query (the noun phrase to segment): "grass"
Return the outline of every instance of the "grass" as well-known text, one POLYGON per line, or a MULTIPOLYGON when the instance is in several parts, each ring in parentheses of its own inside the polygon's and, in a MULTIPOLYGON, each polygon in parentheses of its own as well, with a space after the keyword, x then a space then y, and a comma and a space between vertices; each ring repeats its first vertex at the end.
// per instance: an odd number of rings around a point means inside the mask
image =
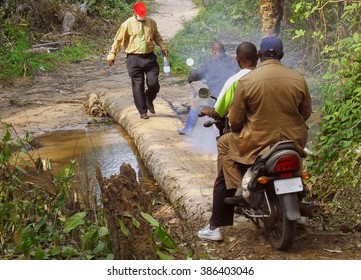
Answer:
POLYGON ((3 31, 1 39, 2 43, 0 46, 0 79, 14 78, 22 76, 27 77, 32 77, 38 70, 53 71, 58 63, 71 63, 79 61, 89 55, 97 52, 97 45, 90 41, 85 39, 72 42, 62 48, 58 51, 49 53, 28 53, 25 51, 31 49, 31 38, 38 35, 32 33, 25 27, 16 27, 3 25, 3 31))
POLYGON ((88 55, 97 52, 92 46, 85 42, 86 43, 80 43, 76 45, 64 47, 58 52, 39 54, 34 54, 23 52, 29 48, 29 44, 25 43, 16 45, 13 51, 1 56, 0 65, 0 78, 15 78, 21 76, 27 77, 32 76, 39 70, 51 71, 55 69, 58 63, 72 63, 77 62, 83 59, 88 55))

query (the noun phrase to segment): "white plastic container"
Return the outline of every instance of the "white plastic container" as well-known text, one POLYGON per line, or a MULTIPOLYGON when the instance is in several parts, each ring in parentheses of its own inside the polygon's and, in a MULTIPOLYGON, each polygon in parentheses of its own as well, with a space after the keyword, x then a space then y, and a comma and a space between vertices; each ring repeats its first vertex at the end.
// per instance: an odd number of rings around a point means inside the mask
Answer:
POLYGON ((164 56, 164 60, 163 71, 167 77, 168 76, 170 75, 170 65, 169 60, 167 56, 164 56))

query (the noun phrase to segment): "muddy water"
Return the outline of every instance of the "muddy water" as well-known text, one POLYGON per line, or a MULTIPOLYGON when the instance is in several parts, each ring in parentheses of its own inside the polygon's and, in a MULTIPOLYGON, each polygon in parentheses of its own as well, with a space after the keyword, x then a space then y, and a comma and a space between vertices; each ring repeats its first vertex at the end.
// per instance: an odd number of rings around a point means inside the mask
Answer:
POLYGON ((49 159, 51 164, 51 170, 47 171, 56 176, 61 171, 74 159, 78 161, 78 168, 77 185, 88 192, 93 190, 96 197, 99 198, 100 189, 96 179, 96 174, 95 169, 97 165, 105 178, 115 174, 119 174, 119 168, 123 162, 130 164, 135 171, 139 182, 146 181, 148 186, 156 184, 140 157, 138 151, 130 137, 122 127, 118 125, 92 125, 84 129, 74 130, 63 130, 51 132, 41 135, 36 138, 39 147, 33 156, 34 158, 49 159))

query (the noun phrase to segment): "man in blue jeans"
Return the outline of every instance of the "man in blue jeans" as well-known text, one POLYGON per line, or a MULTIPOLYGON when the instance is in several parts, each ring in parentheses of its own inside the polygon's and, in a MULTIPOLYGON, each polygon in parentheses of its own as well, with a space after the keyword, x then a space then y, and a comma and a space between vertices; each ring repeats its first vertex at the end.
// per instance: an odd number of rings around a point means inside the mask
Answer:
MULTIPOLYGON (((192 71, 188 77, 188 82, 190 83, 194 81, 205 80, 211 96, 217 98, 223 86, 229 77, 235 74, 240 70, 235 59, 225 54, 225 48, 223 44, 219 42, 215 42, 212 46, 212 57, 200 65, 198 69, 192 71)), ((198 115, 199 111, 198 104, 193 104, 190 110, 189 114, 188 119, 184 128, 176 130, 178 133, 182 135, 186 134, 192 131, 196 124, 198 119, 198 115)))

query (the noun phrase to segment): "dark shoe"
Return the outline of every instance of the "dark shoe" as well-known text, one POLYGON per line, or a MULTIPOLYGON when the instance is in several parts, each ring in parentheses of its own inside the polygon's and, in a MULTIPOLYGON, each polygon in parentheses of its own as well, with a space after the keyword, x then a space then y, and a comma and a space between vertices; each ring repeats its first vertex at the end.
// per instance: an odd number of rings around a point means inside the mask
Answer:
POLYGON ((248 203, 241 194, 240 196, 226 197, 224 200, 225 203, 229 205, 240 206, 247 206, 248 204, 248 203))
POLYGON ((153 102, 148 101, 148 98, 146 101, 147 110, 148 109, 150 113, 155 114, 155 110, 153 102))
POLYGON ((241 214, 241 215, 244 214, 243 211, 243 207, 241 206, 236 206, 234 210, 234 213, 241 214))
POLYGON ((145 114, 141 114, 140 117, 142 119, 149 119, 149 115, 148 117, 147 113, 143 113, 145 114))

